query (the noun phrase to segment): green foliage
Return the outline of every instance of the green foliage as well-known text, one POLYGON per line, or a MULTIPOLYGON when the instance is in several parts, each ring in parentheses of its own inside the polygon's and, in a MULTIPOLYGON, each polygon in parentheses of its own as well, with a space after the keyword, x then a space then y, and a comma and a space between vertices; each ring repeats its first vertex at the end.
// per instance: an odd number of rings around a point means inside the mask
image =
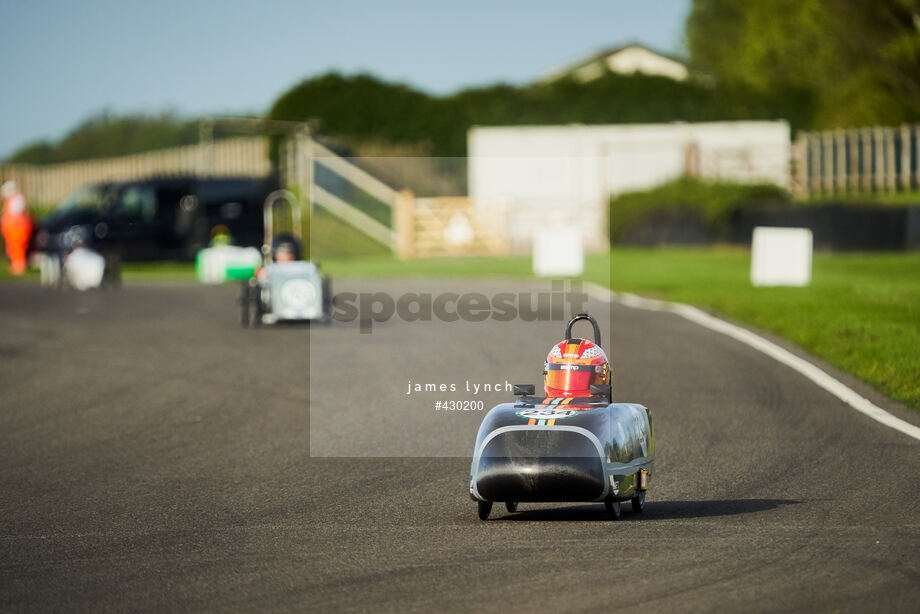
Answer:
POLYGON ((642 225, 676 214, 682 214, 694 218, 708 228, 714 237, 721 237, 728 230, 733 214, 742 208, 775 204, 787 204, 790 198, 785 191, 772 184, 744 184, 708 181, 685 177, 661 185, 650 190, 623 193, 611 199, 609 219, 611 243, 617 243, 627 233, 642 225))
POLYGON ((697 67, 711 73, 723 84, 740 84, 777 104, 791 95, 800 105, 796 116, 789 116, 794 127, 823 128, 897 123, 920 120, 920 0, 752 0, 748 2, 729 0, 695 0, 686 28, 687 41, 692 60, 697 67))
POLYGON ((54 145, 47 141, 36 141, 22 147, 9 157, 8 162, 32 164, 46 164, 53 163, 56 158, 56 149, 54 145))
POLYGON ((152 116, 139 115, 114 116, 106 111, 87 119, 69 133, 58 143, 39 142, 27 145, 15 152, 8 161, 15 163, 44 164, 124 155, 194 143, 198 141, 198 125, 196 120, 183 120, 170 113, 152 116))
POLYGON ((468 89, 443 97, 435 97, 399 84, 390 84, 366 75, 349 77, 332 73, 304 81, 281 96, 268 112, 271 119, 304 121, 317 119, 321 131, 351 143, 386 142, 397 144, 422 144, 431 156, 465 156, 468 129, 475 125, 526 125, 578 123, 591 124, 720 120, 758 118, 767 119, 795 115, 800 105, 795 97, 788 97, 779 102, 766 101, 743 83, 715 87, 699 81, 677 81, 662 77, 609 73, 593 81, 582 83, 566 79, 547 84, 536 84, 519 87, 504 84, 468 89))
POLYGON ((269 114, 270 119, 302 120, 319 119, 323 131, 341 138, 375 136, 383 140, 420 142, 428 138, 423 119, 430 114, 431 98, 404 85, 386 83, 368 75, 359 75, 348 80, 335 72, 306 81, 281 95, 274 103, 269 114))

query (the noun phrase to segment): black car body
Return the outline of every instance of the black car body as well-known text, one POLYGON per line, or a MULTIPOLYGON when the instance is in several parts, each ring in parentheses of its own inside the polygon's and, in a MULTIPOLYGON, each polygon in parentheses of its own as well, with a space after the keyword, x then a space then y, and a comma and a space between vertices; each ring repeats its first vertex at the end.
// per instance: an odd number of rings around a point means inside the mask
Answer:
POLYGON ((178 260, 192 260, 200 249, 208 245, 215 234, 228 234, 235 245, 260 247, 264 231, 262 209, 263 201, 277 186, 277 182, 269 178, 222 178, 166 177, 123 182, 88 185, 69 196, 36 226, 32 244, 33 250, 56 253, 68 250, 75 236, 94 249, 117 261, 178 260))

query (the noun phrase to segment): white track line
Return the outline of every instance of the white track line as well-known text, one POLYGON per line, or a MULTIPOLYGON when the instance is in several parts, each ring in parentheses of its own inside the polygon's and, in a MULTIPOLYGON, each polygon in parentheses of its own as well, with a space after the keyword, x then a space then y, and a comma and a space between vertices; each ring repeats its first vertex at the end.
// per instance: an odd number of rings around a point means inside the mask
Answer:
POLYGON ((877 406, 813 364, 793 354, 787 350, 748 330, 715 317, 697 308, 686 304, 650 299, 627 293, 613 292, 601 286, 588 282, 583 282, 583 286, 589 295, 604 302, 615 301, 628 307, 647 310, 673 313, 711 330, 724 334, 745 344, 767 355, 798 372, 855 409, 880 423, 897 430, 920 441, 920 428, 893 415, 877 406))

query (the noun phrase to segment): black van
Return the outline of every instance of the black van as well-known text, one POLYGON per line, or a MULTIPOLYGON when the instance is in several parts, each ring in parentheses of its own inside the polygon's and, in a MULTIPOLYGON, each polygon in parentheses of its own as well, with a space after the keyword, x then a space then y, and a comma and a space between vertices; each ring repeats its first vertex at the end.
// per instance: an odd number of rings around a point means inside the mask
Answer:
POLYGON ((77 240, 117 261, 178 260, 193 260, 198 250, 208 245, 214 234, 229 234, 235 245, 261 247, 263 234, 263 201, 278 185, 275 179, 237 178, 164 177, 125 182, 88 185, 74 192, 37 225, 32 244, 34 250, 59 253, 70 248, 77 240))

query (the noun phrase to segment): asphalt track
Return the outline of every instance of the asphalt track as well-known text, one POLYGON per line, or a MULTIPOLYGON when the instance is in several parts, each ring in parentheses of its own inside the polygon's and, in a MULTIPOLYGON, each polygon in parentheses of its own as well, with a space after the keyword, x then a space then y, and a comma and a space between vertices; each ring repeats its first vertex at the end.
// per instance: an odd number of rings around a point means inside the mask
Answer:
MULTIPOLYGON (((471 441, 481 414, 434 411, 435 394, 405 395, 408 380, 463 383, 509 378, 537 383, 545 352, 562 334, 560 322, 409 323, 395 317, 361 336, 358 321, 316 327, 239 328, 233 287, 206 288, 187 284, 129 284, 119 292, 55 293, 27 284, 3 284, 0 295, 0 611, 196 610, 363 611, 592 611, 612 608, 639 611, 916 611, 920 590, 920 443, 863 416, 792 371, 739 343, 669 314, 614 307, 604 327, 612 323, 616 397, 652 407, 656 430, 656 463, 645 513, 610 522, 599 505, 530 505, 512 516, 499 509, 483 524, 467 494, 471 441)), ((339 283, 337 290, 419 291, 420 283, 339 283)), ((917 416, 841 375, 863 395, 916 425, 917 416)), ((454 283, 454 291, 500 292, 502 284, 454 283)), ((460 391, 452 399, 477 398, 460 391)))

